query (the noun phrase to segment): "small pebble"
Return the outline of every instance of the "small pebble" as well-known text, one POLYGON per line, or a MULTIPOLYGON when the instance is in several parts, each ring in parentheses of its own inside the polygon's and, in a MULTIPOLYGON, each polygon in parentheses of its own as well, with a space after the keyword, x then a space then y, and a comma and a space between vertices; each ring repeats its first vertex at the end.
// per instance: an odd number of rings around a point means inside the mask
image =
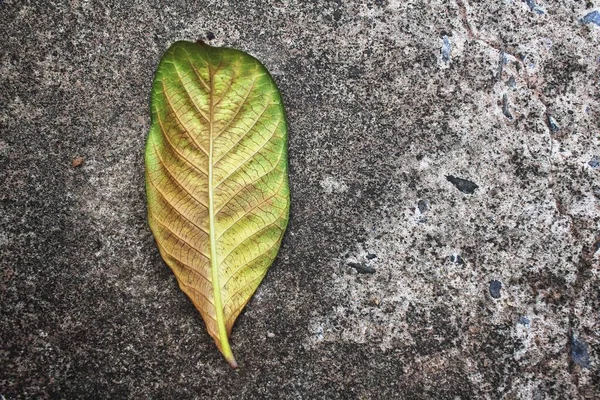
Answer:
POLYGON ((588 163, 589 166, 593 168, 599 168, 600 166, 600 157, 598 156, 593 156, 591 160, 588 163))
POLYGON ((271 332, 267 332, 267 337, 271 338, 275 337, 275 334, 271 332))
POLYGON ((375 306, 379 306, 381 303, 380 299, 375 297, 374 297, 369 300, 369 301, 371 305, 375 306))
POLYGON ((360 263, 351 262, 347 264, 353 268, 359 273, 366 274, 364 273, 368 273, 370 274, 375 273, 375 269, 373 267, 360 263))
POLYGON ((523 316, 521 316, 518 321, 521 325, 529 326, 530 325, 530 321, 527 317, 523 316))
POLYGON ((598 11, 593 11, 584 16, 581 20, 584 23, 593 23, 599 26, 600 26, 600 12, 598 11))
POLYGON ((420 212, 423 213, 428 210, 428 205, 426 201, 424 200, 419 200, 417 204, 417 206, 420 212))
POLYGON ((552 116, 548 115, 547 116, 547 123, 551 131, 554 132, 558 131, 560 128, 557 122, 552 116))
POLYGON ((590 368, 590 359, 588 349, 588 345, 584 342, 576 338, 573 338, 572 341, 571 356, 573 361, 578 365, 585 368, 590 368))
POLYGON ((539 15, 543 15, 545 12, 545 10, 536 4, 535 0, 525 0, 526 4, 529 6, 530 10, 535 12, 535 13, 539 15))
POLYGON ((457 264, 462 265, 464 264, 464 261, 460 255, 451 255, 450 257, 450 261, 457 264))
POLYGON ((84 158, 82 157, 77 157, 72 160, 72 167, 75 168, 79 167, 83 164, 84 160, 84 158))
POLYGON ((471 181, 456 177, 449 175, 445 177, 449 181, 459 190, 464 193, 469 194, 473 194, 478 187, 478 185, 471 181))
POLYGON ((368 253, 365 257, 366 259, 371 260, 377 258, 376 254, 370 253, 368 253))
POLYGON ((507 63, 507 59, 505 53, 502 51, 501 50, 499 56, 498 69, 498 73, 496 77, 499 82, 502 78, 504 64, 505 66, 507 63))
POLYGON ((513 117, 509 109, 508 97, 506 93, 504 93, 502 99, 502 109, 504 116, 511 120, 513 119, 513 117))
POLYGON ((502 283, 501 282, 496 280, 491 280, 489 286, 490 297, 497 299, 501 297, 501 293, 500 292, 502 287, 502 283))
POLYGON ((451 44, 448 37, 445 34, 443 37, 443 42, 441 51, 442 59, 446 63, 450 61, 451 44))

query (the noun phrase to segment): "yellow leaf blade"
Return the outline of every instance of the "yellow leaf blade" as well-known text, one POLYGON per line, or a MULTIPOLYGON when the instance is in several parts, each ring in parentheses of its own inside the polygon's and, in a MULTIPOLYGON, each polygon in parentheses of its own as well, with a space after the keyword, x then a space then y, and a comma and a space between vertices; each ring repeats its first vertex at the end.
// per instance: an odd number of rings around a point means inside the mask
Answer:
POLYGON ((276 256, 288 221, 289 209, 289 190, 287 172, 287 125, 279 91, 265 67, 253 57, 237 50, 211 47, 201 43, 177 42, 164 54, 157 70, 152 91, 152 123, 146 146, 146 171, 149 223, 162 257, 176 275, 181 290, 188 295, 202 315, 209 333, 226 359, 233 367, 237 366, 229 344, 229 335, 236 319, 254 293, 276 256))

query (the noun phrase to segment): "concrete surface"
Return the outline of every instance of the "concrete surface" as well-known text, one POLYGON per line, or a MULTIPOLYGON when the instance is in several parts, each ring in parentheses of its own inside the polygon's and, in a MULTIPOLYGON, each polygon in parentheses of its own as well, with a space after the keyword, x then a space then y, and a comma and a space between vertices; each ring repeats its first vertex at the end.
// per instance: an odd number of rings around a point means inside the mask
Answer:
POLYGON ((175 399, 234 398, 577 399, 600 398, 600 50, 599 1, 417 1, 222 1, 6 1, 0 1, 0 394, 6 398, 136 398, 175 399), (290 176, 293 193, 291 222, 277 261, 233 329, 233 350, 242 368, 231 371, 204 330, 202 321, 159 256, 146 222, 142 153, 149 125, 149 93, 154 70, 163 51, 176 39, 198 40, 248 51, 267 65, 283 93, 290 126, 290 176))

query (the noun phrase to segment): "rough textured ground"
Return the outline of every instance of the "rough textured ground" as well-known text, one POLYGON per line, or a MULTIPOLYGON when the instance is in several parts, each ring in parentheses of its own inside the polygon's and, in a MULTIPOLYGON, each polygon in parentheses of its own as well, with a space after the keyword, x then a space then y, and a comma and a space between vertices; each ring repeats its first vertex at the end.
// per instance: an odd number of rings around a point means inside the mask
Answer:
POLYGON ((344 1, 212 1, 4 1, 0 8, 0 395, 10 398, 302 398, 511 399, 600 398, 600 28, 588 14, 600 8, 600 1, 378 1, 355 4, 344 1), (288 111, 293 199, 290 225, 277 261, 233 329, 233 350, 242 367, 234 372, 221 358, 195 310, 160 257, 147 225, 143 173, 143 147, 149 124, 149 93, 154 70, 163 51, 177 39, 199 39, 248 51, 266 64, 280 87, 288 111))

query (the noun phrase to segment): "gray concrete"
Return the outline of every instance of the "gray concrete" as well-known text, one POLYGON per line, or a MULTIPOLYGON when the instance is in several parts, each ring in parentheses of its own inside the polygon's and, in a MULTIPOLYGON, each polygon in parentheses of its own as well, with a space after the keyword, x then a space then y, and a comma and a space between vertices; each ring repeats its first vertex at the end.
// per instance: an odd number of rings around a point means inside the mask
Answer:
POLYGON ((600 8, 600 1, 375 1, 361 5, 343 1, 208 2, 204 1, 6 1, 0 1, 0 394, 7 398, 198 398, 517 399, 600 398, 600 28, 588 14, 600 8), (290 126, 290 175, 293 193, 291 222, 277 261, 233 329, 233 350, 242 368, 232 371, 215 348, 193 306, 179 290, 173 276, 161 260, 146 222, 142 150, 149 125, 149 95, 153 72, 163 51, 175 40, 205 38, 215 33, 209 44, 239 48, 256 56, 269 68, 283 93, 290 126), (75 157, 84 157, 83 164, 73 167, 75 157))

